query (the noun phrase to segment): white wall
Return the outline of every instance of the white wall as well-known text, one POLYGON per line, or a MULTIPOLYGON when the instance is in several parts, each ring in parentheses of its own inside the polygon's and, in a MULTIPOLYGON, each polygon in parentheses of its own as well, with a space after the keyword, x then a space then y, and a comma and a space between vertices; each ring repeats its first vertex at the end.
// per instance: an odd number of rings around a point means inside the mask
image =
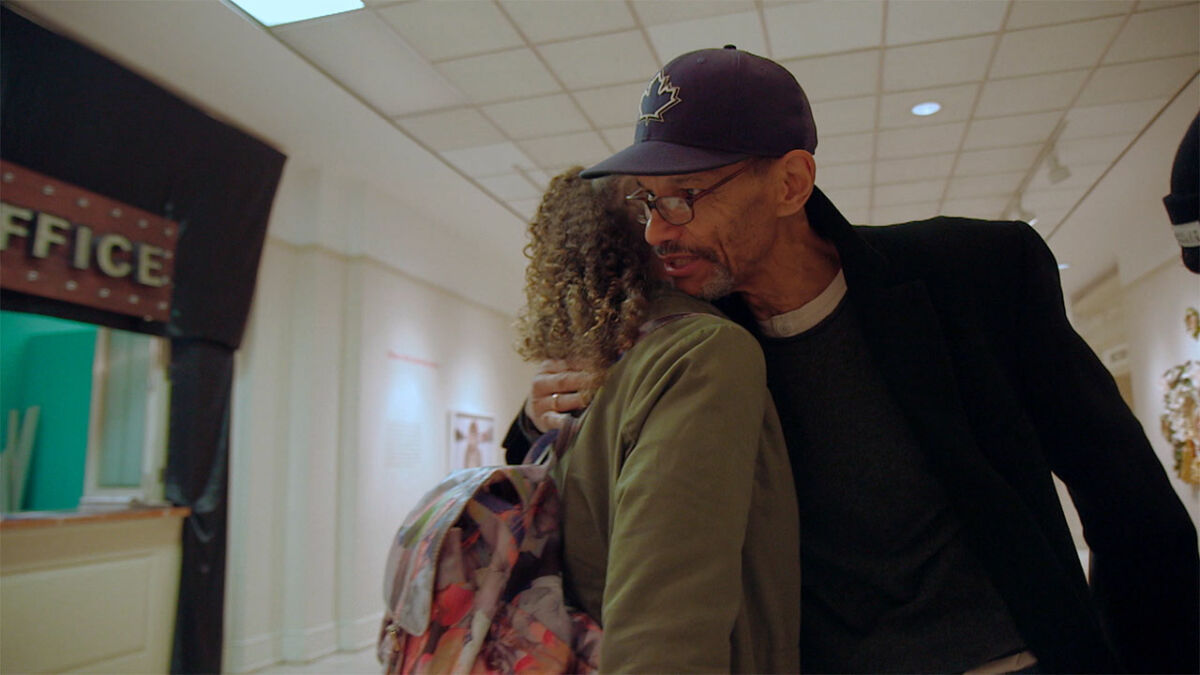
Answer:
MULTIPOLYGON (((1122 328, 1128 343, 1134 411, 1193 520, 1200 526, 1200 493, 1176 477, 1172 452, 1161 432, 1160 416, 1164 411, 1161 378, 1163 371, 1188 359, 1200 359, 1200 344, 1184 334, 1183 313, 1186 306, 1200 306, 1200 278, 1183 267, 1161 197, 1169 192, 1171 168, 1179 143, 1200 106, 1200 83, 1194 78, 1128 149, 1122 159, 1098 183, 1049 242, 1054 251, 1087 251, 1091 241, 1111 247, 1115 251, 1120 292, 1113 301, 1123 305, 1111 315, 1124 318, 1122 328)), ((1078 272, 1073 265, 1063 277, 1078 272)))
MULTIPOLYGON (((392 246, 402 246, 413 226, 409 212, 369 185, 312 168, 286 171, 273 214, 247 337, 238 355, 234 398, 224 667, 229 672, 245 672, 280 660, 306 661, 338 649, 360 648, 375 642, 382 612, 382 572, 390 540, 409 507, 446 472, 448 410, 490 414, 495 417, 497 442, 521 403, 532 369, 513 352, 513 318, 399 271, 356 245, 362 230, 392 230, 392 246)), ((423 256, 427 265, 443 264, 447 251, 431 251, 418 245, 407 256, 423 256)))
POLYGON ((1166 468, 1172 483, 1191 515, 1193 521, 1200 525, 1200 488, 1180 480, 1174 469, 1173 450, 1162 433, 1159 419, 1165 410, 1163 372, 1187 360, 1200 361, 1200 342, 1185 333, 1184 312, 1188 306, 1200 309, 1200 277, 1187 270, 1176 255, 1125 289, 1125 305, 1131 326, 1137 327, 1131 332, 1129 344, 1134 395, 1134 412, 1141 421, 1156 452, 1166 468))

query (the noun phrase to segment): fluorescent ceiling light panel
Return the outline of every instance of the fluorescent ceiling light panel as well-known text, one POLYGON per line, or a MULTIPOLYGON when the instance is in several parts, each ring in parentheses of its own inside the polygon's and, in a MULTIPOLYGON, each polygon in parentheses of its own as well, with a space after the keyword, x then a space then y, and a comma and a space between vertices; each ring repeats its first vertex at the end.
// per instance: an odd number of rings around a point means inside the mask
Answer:
POLYGON ((271 26, 295 22, 363 8, 365 4, 360 0, 230 0, 264 25, 271 26))
POLYGON ((933 115, 941 109, 941 104, 931 101, 917 104, 911 108, 912 114, 919 116, 926 116, 933 115))

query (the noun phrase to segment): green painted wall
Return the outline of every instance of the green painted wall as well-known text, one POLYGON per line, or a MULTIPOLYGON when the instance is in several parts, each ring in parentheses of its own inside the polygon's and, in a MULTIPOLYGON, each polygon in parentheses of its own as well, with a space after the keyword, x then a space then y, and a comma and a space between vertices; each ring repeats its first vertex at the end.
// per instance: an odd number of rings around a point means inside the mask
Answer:
POLYGON ((8 411, 38 405, 41 410, 27 481, 23 507, 30 510, 76 509, 83 490, 96 327, 86 324, 15 312, 0 312, 0 443, 6 442, 8 431, 8 411))

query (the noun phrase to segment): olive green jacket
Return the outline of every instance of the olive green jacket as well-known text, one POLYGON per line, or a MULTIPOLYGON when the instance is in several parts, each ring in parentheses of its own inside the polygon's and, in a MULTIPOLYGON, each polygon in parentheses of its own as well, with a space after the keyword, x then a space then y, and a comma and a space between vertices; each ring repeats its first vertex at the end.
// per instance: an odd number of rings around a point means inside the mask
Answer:
POLYGON ((797 672, 799 668, 799 527, 792 474, 779 422, 766 385, 764 360, 757 342, 745 329, 717 315, 711 305, 674 291, 665 291, 654 301, 649 319, 688 311, 702 314, 676 319, 649 333, 612 367, 554 472, 564 503, 564 561, 568 593, 605 627, 599 666, 603 672, 797 672))

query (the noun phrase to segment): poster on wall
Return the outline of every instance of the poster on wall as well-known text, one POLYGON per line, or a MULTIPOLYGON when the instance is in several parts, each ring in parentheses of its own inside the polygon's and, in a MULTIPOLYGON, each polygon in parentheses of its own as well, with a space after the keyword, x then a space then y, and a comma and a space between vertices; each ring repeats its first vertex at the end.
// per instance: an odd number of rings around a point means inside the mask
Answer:
POLYGON ((496 453, 494 416, 489 415, 475 414, 452 410, 449 414, 449 435, 448 470, 452 471, 457 469, 493 465, 502 463, 496 453))

